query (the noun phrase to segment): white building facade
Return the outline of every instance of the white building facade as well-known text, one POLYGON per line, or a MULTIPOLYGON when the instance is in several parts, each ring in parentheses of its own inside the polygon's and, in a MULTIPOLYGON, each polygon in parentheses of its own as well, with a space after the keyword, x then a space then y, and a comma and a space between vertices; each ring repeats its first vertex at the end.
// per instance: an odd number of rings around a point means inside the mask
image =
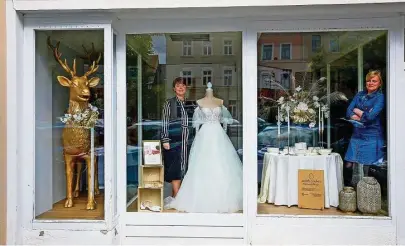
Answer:
MULTIPOLYGON (((270 1, 259 0, 243 1, 169 1, 47 0, 6 0, 7 37, 7 244, 239 244, 248 245, 271 244, 366 244, 405 244, 405 198, 401 187, 405 187, 405 152, 401 150, 405 130, 402 126, 405 119, 404 75, 405 65, 404 53, 405 3, 398 1, 338 1, 310 0, 270 1), (334 53, 341 52, 343 60, 320 62, 319 75, 326 78, 325 94, 349 87, 358 93, 369 70, 381 70, 384 78, 385 112, 384 124, 385 129, 387 172, 383 206, 385 213, 378 216, 363 214, 345 214, 338 212, 306 212, 299 208, 277 210, 278 206, 258 204, 262 170, 261 148, 272 147, 260 142, 263 135, 269 143, 273 138, 257 125, 262 121, 268 122, 267 129, 271 129, 273 116, 263 119, 260 97, 269 97, 277 100, 273 88, 261 86, 268 81, 261 74, 276 71, 276 78, 285 69, 300 73, 315 62, 309 53, 302 50, 318 45, 312 36, 325 32, 327 52, 334 53), (142 196, 139 192, 142 156, 137 152, 143 140, 155 140, 154 124, 160 120, 154 118, 160 103, 171 95, 171 84, 175 77, 190 78, 195 87, 194 100, 204 96, 205 82, 212 82, 215 90, 238 122, 236 134, 232 140, 243 163, 243 210, 236 213, 178 213, 174 212, 146 213, 130 210, 142 196), (91 88, 91 103, 101 109, 102 130, 96 130, 92 149, 98 161, 99 181, 102 197, 96 194, 97 210, 85 210, 86 204, 75 198, 73 208, 63 208, 58 202, 66 196, 64 159, 61 150, 61 130, 59 122, 71 97, 55 78, 64 72, 48 49, 46 37, 51 37, 52 46, 59 40, 62 57, 72 66, 72 59, 77 59, 77 75, 83 75, 95 59, 83 53, 83 48, 103 53, 98 76, 102 78, 96 87, 91 88), (366 38, 351 42, 331 42, 330 33, 363 33, 366 38), (153 37, 157 33, 166 38, 173 34, 182 36, 181 42, 171 42, 169 37, 163 44, 153 37), (212 39, 204 40, 196 34, 209 34, 212 39), (299 35, 280 35, 285 33, 308 34, 301 40, 299 35), (163 78, 148 75, 160 71, 163 78), (151 61, 152 53, 163 60, 151 61), (291 57, 283 53, 283 47, 290 52, 291 57), (261 41, 261 33, 267 33, 266 38, 261 41), (153 115, 147 110, 154 107, 153 115), (127 67, 133 70, 129 76, 127 67), (147 80, 148 84, 144 87, 142 82, 147 80)), ((334 128, 329 127, 324 141, 331 147, 339 138, 334 128)), ((327 125, 337 127, 332 118, 325 121, 327 125)), ((300 84, 289 80, 292 91, 300 84)), ((86 185, 82 184, 80 190, 86 191, 86 185)))

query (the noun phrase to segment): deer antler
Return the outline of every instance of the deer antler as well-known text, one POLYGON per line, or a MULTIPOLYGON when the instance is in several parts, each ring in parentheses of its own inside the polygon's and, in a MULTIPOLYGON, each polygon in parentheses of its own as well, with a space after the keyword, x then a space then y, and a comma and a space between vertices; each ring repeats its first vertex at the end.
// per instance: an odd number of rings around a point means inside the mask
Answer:
POLYGON ((92 59, 93 54, 96 53, 94 45, 94 43, 92 43, 92 50, 93 51, 89 52, 88 51, 84 45, 82 45, 83 49, 84 49, 85 55, 81 57, 84 59, 86 59, 92 64, 89 68, 89 69, 85 74, 84 76, 88 76, 95 72, 96 72, 99 67, 98 65, 101 58, 101 52, 99 52, 98 58, 95 60, 92 59))
POLYGON ((63 63, 61 59, 62 53, 59 52, 59 49, 60 41, 57 42, 56 47, 52 45, 51 41, 49 36, 48 35, 47 42, 49 48, 53 50, 53 54, 56 61, 61 65, 63 69, 73 77, 76 75, 76 59, 73 60, 73 71, 68 65, 66 59, 65 60, 63 63))

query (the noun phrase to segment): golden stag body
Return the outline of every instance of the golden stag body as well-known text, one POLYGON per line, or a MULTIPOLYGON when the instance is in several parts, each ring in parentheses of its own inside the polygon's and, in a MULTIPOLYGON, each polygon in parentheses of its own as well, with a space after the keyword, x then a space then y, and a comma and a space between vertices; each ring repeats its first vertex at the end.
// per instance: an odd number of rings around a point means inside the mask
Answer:
MULTIPOLYGON (((93 195, 99 194, 97 164, 96 158, 94 158, 94 194, 90 186, 91 175, 93 171, 91 168, 91 133, 89 128, 72 126, 68 121, 63 129, 62 136, 63 152, 65 164, 66 184, 66 196, 65 207, 73 207, 73 197, 79 197, 80 176, 82 167, 83 160, 87 167, 87 173, 88 195, 86 209, 91 210, 96 209, 96 203, 93 195), (75 188, 73 193, 73 181, 75 166, 77 172, 75 188)), ((62 54, 58 51, 60 42, 54 48, 48 36, 48 45, 53 51, 54 58, 70 76, 70 79, 63 76, 57 76, 57 79, 60 84, 70 89, 69 98, 69 106, 67 114, 73 115, 84 111, 89 108, 90 88, 98 85, 100 78, 94 77, 88 80, 88 76, 97 71, 99 62, 101 57, 101 52, 97 60, 93 61, 87 72, 82 76, 76 76, 76 59, 74 59, 72 69, 68 66, 66 60, 62 63, 61 56, 62 54)))

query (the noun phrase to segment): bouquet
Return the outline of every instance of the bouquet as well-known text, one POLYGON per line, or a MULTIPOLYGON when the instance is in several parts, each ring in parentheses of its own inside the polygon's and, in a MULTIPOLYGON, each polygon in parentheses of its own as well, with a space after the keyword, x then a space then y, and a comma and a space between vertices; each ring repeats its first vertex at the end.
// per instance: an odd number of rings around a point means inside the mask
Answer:
POLYGON ((321 120, 321 118, 329 118, 329 107, 322 101, 327 98, 325 96, 320 99, 318 96, 319 90, 319 84, 326 79, 322 78, 314 83, 310 90, 306 91, 299 86, 295 89, 293 94, 291 96, 286 90, 286 96, 281 96, 277 101, 278 105, 280 108, 277 118, 278 122, 288 122, 290 121, 296 124, 308 124, 310 128, 316 127, 316 122, 321 120))
POLYGON ((89 104, 88 103, 88 108, 81 110, 77 109, 74 113, 75 114, 70 114, 68 113, 63 116, 59 118, 62 122, 72 127, 74 127, 93 128, 96 124, 98 119, 99 111, 98 113, 98 108, 89 104))

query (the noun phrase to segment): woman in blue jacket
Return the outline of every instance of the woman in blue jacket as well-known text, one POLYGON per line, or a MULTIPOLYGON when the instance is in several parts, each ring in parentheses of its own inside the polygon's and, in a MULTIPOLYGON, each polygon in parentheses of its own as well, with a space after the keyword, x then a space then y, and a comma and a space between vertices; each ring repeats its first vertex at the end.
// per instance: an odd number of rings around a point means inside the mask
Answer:
POLYGON ((348 162, 346 166, 348 168, 352 168, 353 164, 357 164, 361 167, 363 167, 364 176, 368 176, 368 168, 372 165, 380 165, 382 162, 384 154, 383 149, 384 143, 384 139, 381 121, 380 117, 385 105, 385 99, 384 95, 381 91, 382 81, 381 73, 378 71, 371 71, 366 76, 366 90, 360 92, 354 97, 347 110, 346 116, 355 122, 353 132, 348 149, 345 156, 345 161, 348 162))

